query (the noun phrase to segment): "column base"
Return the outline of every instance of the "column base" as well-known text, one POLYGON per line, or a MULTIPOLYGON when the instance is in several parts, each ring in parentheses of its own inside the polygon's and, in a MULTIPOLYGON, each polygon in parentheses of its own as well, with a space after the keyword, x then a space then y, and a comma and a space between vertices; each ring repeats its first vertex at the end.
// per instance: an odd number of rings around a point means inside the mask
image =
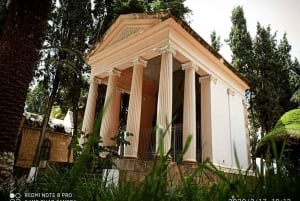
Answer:
POLYGON ((137 156, 131 155, 125 155, 121 158, 124 159, 132 159, 136 160, 139 158, 137 156))
POLYGON ((181 163, 181 165, 196 165, 199 163, 195 160, 183 160, 181 163))

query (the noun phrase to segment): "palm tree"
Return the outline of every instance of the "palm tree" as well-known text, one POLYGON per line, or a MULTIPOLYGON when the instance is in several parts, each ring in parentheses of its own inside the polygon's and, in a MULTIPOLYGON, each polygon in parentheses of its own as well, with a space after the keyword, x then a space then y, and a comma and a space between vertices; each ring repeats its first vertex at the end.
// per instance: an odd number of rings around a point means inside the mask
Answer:
POLYGON ((29 84, 32 80, 34 63, 36 62, 39 56, 39 49, 41 46, 41 38, 46 27, 48 14, 52 0, 41 0, 37 1, 33 0, 9 0, 8 10, 2 35, 0 41, 0 67, 1 71, 0 82, 0 184, 3 185, 12 184, 14 159, 14 154, 16 150, 16 144, 25 103, 26 96, 29 84))
POLYGON ((261 156, 266 159, 272 159, 279 160, 280 157, 283 157, 280 160, 284 162, 284 168, 291 173, 297 173, 300 169, 300 109, 293 109, 283 114, 277 122, 275 126, 272 131, 265 135, 260 141, 257 146, 257 154, 261 156))

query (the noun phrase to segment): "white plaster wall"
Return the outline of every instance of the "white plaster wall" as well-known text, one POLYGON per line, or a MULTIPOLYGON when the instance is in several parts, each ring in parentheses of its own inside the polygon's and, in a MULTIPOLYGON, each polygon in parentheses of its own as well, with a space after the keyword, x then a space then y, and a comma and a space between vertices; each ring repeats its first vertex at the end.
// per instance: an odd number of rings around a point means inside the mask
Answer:
POLYGON ((212 82, 211 84, 212 102, 211 106, 212 114, 212 155, 214 164, 226 167, 232 167, 232 153, 230 132, 229 111, 228 102, 227 87, 223 84, 218 79, 216 83, 212 82))
POLYGON ((231 134, 233 146, 232 148, 233 162, 233 167, 237 167, 236 159, 237 161, 238 159, 239 164, 242 169, 247 169, 249 165, 248 161, 247 142, 246 136, 245 119, 243 104, 242 99, 243 101, 243 97, 236 93, 233 95, 229 95, 230 105, 230 110, 231 130, 231 134), (234 154, 234 146, 236 150, 237 160, 234 154))
POLYGON ((247 145, 245 122, 245 118, 243 105, 242 101, 245 97, 233 89, 229 89, 229 87, 226 83, 218 79, 216 83, 212 82, 211 85, 211 93, 212 129, 212 152, 213 164, 221 166, 231 168, 236 168, 238 167, 234 151, 236 148, 237 159, 241 168, 245 170, 249 167, 247 145), (227 91, 230 90, 230 93, 227 91))

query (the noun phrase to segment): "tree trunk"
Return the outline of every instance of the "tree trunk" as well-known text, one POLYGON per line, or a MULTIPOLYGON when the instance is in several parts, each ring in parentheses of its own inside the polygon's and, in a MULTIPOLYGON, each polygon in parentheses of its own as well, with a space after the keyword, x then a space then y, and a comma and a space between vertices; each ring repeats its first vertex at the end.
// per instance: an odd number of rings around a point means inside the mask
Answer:
MULTIPOLYGON (((77 143, 78 125, 78 105, 80 97, 82 85, 81 87, 81 81, 82 77, 80 72, 77 76, 76 72, 73 76, 73 83, 74 89, 73 87, 74 93, 72 97, 72 103, 73 121, 73 133, 72 140, 70 145, 76 145, 77 143)), ((69 147, 68 156, 68 163, 72 152, 72 151, 71 147, 69 147)))
POLYGON ((30 0, 12 0, 9 7, 4 29, 0 42, 0 67, 1 71, 0 82, 0 162, 0 184, 12 179, 13 167, 14 163, 13 156, 16 150, 16 144, 18 136, 18 131, 24 108, 26 96, 29 84, 32 79, 34 63, 38 58, 41 45, 41 38, 46 27, 48 14, 50 7, 50 0, 42 0, 38 1, 30 0))
POLYGON ((38 167, 40 162, 40 156, 43 143, 44 139, 45 139, 45 135, 50 117, 51 112, 59 86, 60 80, 60 73, 61 72, 57 71, 54 78, 53 87, 50 95, 48 101, 46 109, 44 114, 42 127, 41 130, 38 143, 38 146, 36 150, 35 156, 32 167, 38 167))

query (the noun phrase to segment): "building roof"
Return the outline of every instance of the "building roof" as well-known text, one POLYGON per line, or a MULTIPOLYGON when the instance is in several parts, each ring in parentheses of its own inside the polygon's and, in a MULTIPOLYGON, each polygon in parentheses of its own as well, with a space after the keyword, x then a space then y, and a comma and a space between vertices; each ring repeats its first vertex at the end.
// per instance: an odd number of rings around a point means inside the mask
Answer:
POLYGON ((189 33, 202 45, 216 57, 221 60, 223 61, 224 65, 225 65, 232 71, 241 79, 247 83, 249 86, 249 83, 247 79, 243 76, 221 55, 208 43, 196 32, 184 21, 182 19, 178 18, 170 13, 169 12, 165 19, 172 17, 177 23, 181 25, 181 27, 187 31, 189 33))
POLYGON ((133 35, 138 32, 141 32, 158 24, 171 18, 187 32, 217 59, 220 61, 232 72, 247 85, 249 86, 249 82, 221 55, 216 51, 198 34, 184 21, 182 19, 178 18, 169 12, 163 12, 159 13, 134 13, 130 14, 120 15, 103 36, 91 49, 86 56, 87 61, 96 53, 117 42, 121 40, 125 37, 130 37, 130 35, 133 35), (115 34, 116 30, 114 30, 118 25, 122 21, 126 20, 129 21, 133 19, 147 19, 148 24, 143 26, 138 24, 139 28, 128 30, 126 34, 121 33, 126 29, 121 30, 121 28, 118 33, 119 35, 110 36, 110 34, 115 34))

